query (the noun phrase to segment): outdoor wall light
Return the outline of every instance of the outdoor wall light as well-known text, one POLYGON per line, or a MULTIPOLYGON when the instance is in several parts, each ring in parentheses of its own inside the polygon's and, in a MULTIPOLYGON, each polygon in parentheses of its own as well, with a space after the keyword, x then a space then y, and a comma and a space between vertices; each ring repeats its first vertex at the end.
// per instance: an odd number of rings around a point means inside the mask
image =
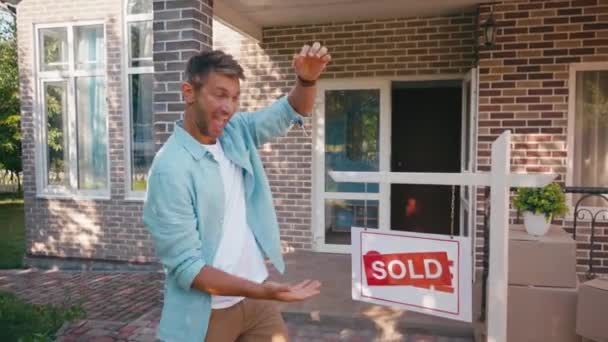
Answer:
POLYGON ((483 29, 485 41, 484 43, 486 47, 493 47, 495 46, 495 42, 497 29, 497 22, 494 17, 494 13, 492 8, 492 12, 491 12, 489 17, 488 18, 481 26, 483 29))

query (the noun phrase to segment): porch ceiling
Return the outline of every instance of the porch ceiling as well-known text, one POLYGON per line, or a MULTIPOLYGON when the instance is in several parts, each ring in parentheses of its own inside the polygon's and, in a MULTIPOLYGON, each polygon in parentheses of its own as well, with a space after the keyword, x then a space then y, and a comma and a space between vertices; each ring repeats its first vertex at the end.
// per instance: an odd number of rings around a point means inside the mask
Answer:
POLYGON ((473 11, 477 5, 488 1, 471 0, 333 0, 214 0, 214 13, 220 20, 236 29, 257 39, 261 39, 261 31, 263 27, 308 24, 361 20, 384 19, 402 17, 437 16, 466 11, 473 11))

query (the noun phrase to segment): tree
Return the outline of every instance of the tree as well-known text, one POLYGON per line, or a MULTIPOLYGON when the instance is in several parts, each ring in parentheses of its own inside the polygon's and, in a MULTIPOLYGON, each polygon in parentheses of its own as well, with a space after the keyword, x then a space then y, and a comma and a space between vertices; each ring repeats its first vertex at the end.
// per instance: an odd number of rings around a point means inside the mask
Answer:
POLYGON ((8 11, 0 11, 0 70, 3 70, 0 74, 0 167, 10 172, 17 180, 20 185, 19 176, 22 170, 21 149, 21 132, 20 125, 21 121, 20 112, 17 47, 16 36, 16 24, 14 14, 8 11))

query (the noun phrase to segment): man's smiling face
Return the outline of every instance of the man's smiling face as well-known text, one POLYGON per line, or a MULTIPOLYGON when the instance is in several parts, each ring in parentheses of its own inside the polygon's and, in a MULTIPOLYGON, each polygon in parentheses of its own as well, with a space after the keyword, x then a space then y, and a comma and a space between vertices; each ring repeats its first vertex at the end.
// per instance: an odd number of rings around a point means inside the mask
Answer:
POLYGON ((191 106, 195 113, 195 121, 199 131, 202 135, 208 138, 209 142, 215 142, 223 133, 224 127, 237 110, 240 93, 240 82, 238 77, 231 76, 212 71, 201 80, 202 86, 197 87, 192 84, 186 83, 184 94, 188 105, 191 106))

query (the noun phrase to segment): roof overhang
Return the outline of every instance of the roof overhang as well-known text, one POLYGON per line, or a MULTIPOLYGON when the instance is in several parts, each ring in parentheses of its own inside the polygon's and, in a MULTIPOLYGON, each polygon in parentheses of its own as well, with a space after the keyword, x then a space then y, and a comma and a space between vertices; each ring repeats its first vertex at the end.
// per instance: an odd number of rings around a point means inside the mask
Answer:
POLYGON ((214 0, 214 16, 225 24, 240 32, 258 40, 262 41, 262 29, 266 27, 285 26, 363 20, 439 16, 472 11, 479 5, 488 1, 469 0, 328 0, 214 0))

